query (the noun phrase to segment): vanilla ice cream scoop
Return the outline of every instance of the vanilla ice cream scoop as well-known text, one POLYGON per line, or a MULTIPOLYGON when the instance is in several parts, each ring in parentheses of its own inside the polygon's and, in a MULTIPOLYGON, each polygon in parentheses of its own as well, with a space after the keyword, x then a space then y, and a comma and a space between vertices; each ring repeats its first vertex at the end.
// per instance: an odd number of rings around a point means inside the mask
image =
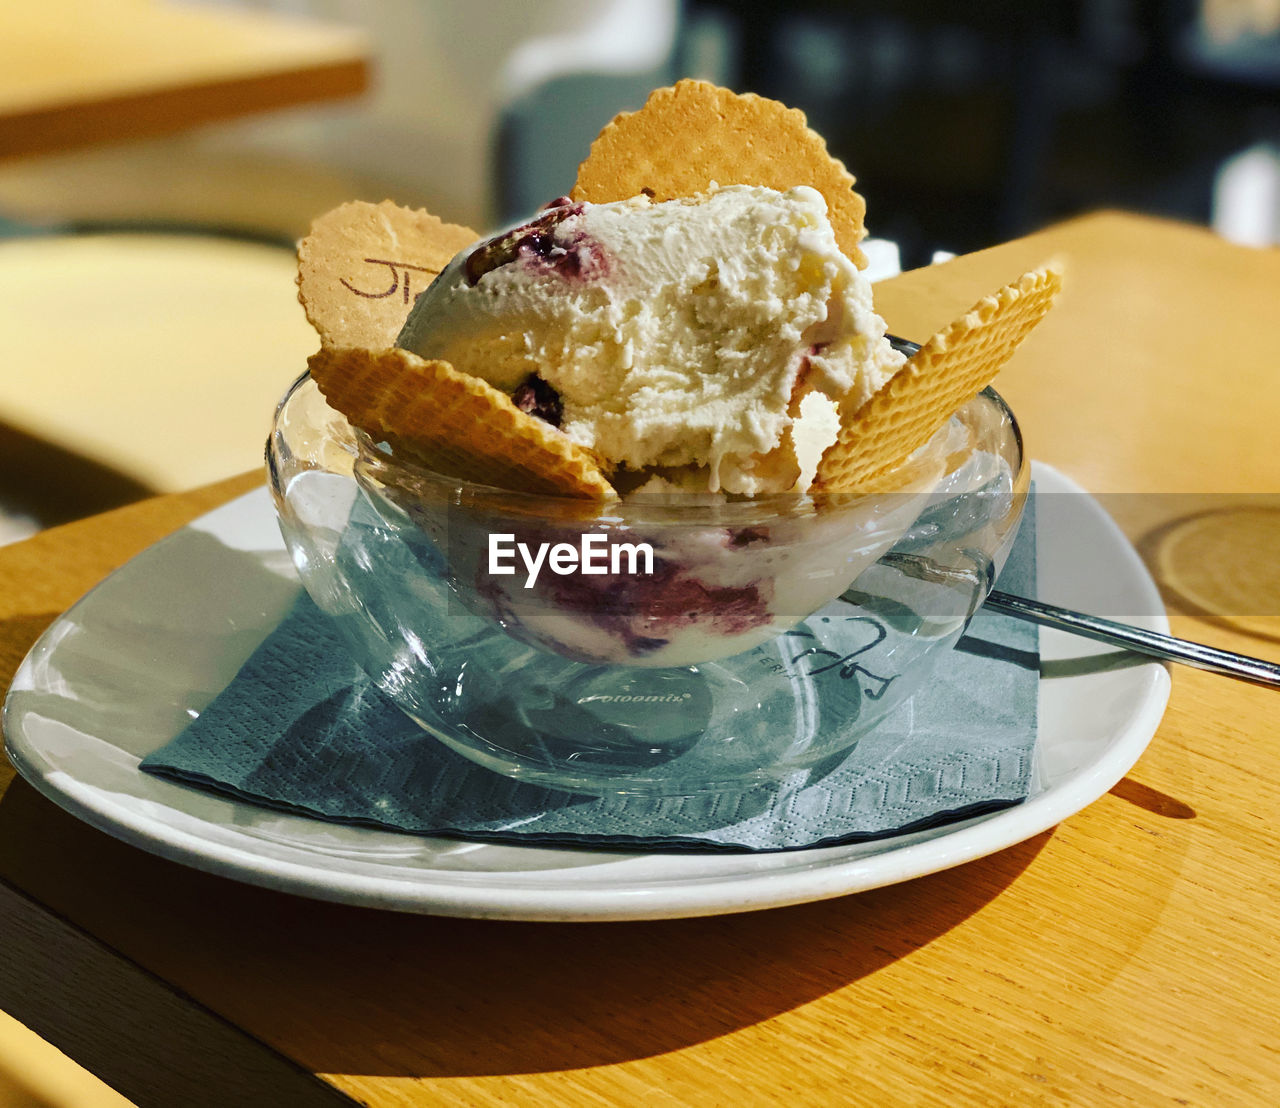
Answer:
POLYGON ((885 326, 873 310, 870 283, 837 247, 821 193, 803 185, 784 192, 739 184, 691 198, 654 204, 644 195, 608 205, 557 201, 538 216, 460 253, 417 300, 397 342, 400 346, 484 379, 600 457, 620 473, 660 474, 678 487, 752 495, 807 489, 817 458, 838 433, 840 410, 856 410, 904 361, 885 340, 885 326))

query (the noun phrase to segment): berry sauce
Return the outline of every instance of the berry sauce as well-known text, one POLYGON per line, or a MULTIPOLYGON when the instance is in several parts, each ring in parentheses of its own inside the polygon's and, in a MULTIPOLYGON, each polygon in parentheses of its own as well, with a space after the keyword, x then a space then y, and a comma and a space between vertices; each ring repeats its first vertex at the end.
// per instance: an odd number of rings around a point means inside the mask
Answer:
POLYGON ((512 396, 512 401, 520 410, 543 420, 554 427, 560 428, 563 417, 563 404, 559 392, 536 373, 531 373, 516 389, 512 396))
POLYGON ((599 242, 580 230, 560 226, 583 213, 584 205, 565 202, 568 198, 559 198, 536 218, 480 245, 466 258, 464 275, 468 285, 474 287, 486 273, 518 261, 535 272, 551 274, 567 280, 594 280, 605 276, 608 268, 606 255, 599 242))
POLYGON ((554 602, 582 615, 619 638, 630 653, 640 657, 668 645, 674 633, 699 623, 704 631, 729 636, 741 634, 767 624, 771 618, 761 582, 738 586, 712 586, 689 574, 667 559, 656 557, 653 575, 622 576, 610 574, 602 577, 573 574, 547 582, 554 602))

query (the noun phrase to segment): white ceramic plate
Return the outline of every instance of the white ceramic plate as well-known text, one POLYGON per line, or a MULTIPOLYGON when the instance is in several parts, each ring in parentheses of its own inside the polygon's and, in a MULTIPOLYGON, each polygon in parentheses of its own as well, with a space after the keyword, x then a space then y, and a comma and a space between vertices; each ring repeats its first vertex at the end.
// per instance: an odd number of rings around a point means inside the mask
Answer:
MULTIPOLYGON (((757 909, 826 898, 906 880, 984 856, 1046 830, 1107 792, 1136 761, 1154 733, 1171 686, 1166 669, 1061 633, 1044 632, 1035 796, 1015 808, 953 825, 871 843, 769 854, 626 854, 575 849, 479 844, 335 825, 228 800, 139 772, 140 758, 167 742, 219 692, 287 610, 299 587, 279 536, 269 495, 260 489, 224 506, 141 554, 103 582, 49 628, 19 669, 4 708, 9 758, 35 788, 79 818, 142 849, 224 876, 316 898, 414 912, 510 919, 589 920, 679 917, 757 909)), ((1038 565, 1041 597, 1168 630, 1156 589, 1135 553, 1101 508, 1059 473, 1037 466, 1037 485, 1040 497, 1038 565)))

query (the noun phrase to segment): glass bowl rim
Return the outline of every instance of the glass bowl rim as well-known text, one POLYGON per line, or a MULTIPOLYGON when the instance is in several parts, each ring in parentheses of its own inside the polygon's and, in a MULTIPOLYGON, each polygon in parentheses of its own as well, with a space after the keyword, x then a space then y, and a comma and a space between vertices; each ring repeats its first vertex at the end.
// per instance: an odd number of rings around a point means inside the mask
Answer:
MULTIPOLYGON (((602 500, 564 495, 525 492, 484 484, 434 470, 412 460, 390 457, 367 433, 351 424, 344 414, 331 406, 316 385, 317 397, 332 417, 351 437, 340 445, 353 457, 353 479, 369 491, 370 474, 360 472, 369 465, 390 466, 436 493, 435 502, 472 510, 489 510, 504 514, 543 519, 589 519, 602 523, 635 523, 741 525, 812 515, 826 509, 844 510, 875 500, 932 492, 939 482, 910 493, 882 492, 862 493, 840 492, 773 493, 760 496, 724 499, 718 494, 681 493, 684 502, 670 494, 636 495, 602 500)), ((1000 415, 1015 456, 1010 467, 1016 478, 1027 465, 1022 428, 1009 404, 990 384, 964 403, 915 455, 930 448, 944 429, 979 400, 992 404, 1000 415)), ((272 486, 282 493, 276 444, 286 409, 312 379, 309 369, 298 376, 276 406, 266 453, 272 486)), ((952 463, 938 481, 959 467, 952 463)), ((407 491, 421 491, 417 485, 407 491)))

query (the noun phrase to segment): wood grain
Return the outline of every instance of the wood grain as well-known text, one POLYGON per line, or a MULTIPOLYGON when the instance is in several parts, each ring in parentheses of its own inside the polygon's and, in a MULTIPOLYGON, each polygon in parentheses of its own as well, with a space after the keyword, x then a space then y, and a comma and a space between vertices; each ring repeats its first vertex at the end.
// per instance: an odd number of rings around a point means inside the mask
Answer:
MULTIPOLYGON (((224 1108, 227 1104, 327 1108, 353 1104, 330 1085, 305 1072, 84 933, 0 881, 0 932, 5 936, 6 956, 0 970, 0 1005, 38 1033, 59 1040, 74 1057, 140 1108, 165 1108, 177 1104, 197 1108, 224 1108)), ((71 1103, 83 1108, 94 1103, 86 1089, 71 1103)), ((102 1098, 99 1103, 119 1106, 118 1100, 102 1098)))
POLYGON ((1033 455, 1056 466, 1094 493, 1280 492, 1280 456, 1268 418, 1280 410, 1280 390, 1277 386, 1275 305, 1280 287, 1280 251, 1230 245, 1206 229, 1137 215, 1102 213, 876 285, 876 304, 895 334, 925 337, 995 288, 1053 256, 1067 267, 1060 302, 995 383, 1017 411, 1033 455))
MULTIPOLYGON (((1109 794, 1054 830, 985 859, 920 880, 832 901, 764 912, 685 921, 583 925, 523 924, 411 917, 317 903, 221 880, 140 853, 78 823, 16 780, 0 799, 0 878, 344 1094, 371 1105, 643 1104, 1112 1105, 1272 1105, 1280 1085, 1280 987, 1274 937, 1280 929, 1280 717, 1273 692, 1179 669, 1166 719, 1139 765, 1109 794)), ((1148 497, 1163 511, 1184 495, 1253 497, 1280 492, 1280 455, 1266 448, 1280 423, 1279 326, 1271 310, 1280 286, 1280 254, 1232 247, 1193 227, 1104 213, 891 282, 877 296, 894 332, 921 335, 1051 253, 1068 259, 1070 286, 1052 317, 1018 354, 1000 384, 1022 418, 1031 450, 1095 491, 1148 497)), ((0 649, 10 669, 40 624, 111 567, 186 514, 234 491, 231 487, 151 502, 50 533, 0 553, 0 649)), ((1179 632, 1280 660, 1278 613, 1204 615, 1187 610, 1174 618, 1179 632)), ((140 1025, 164 1018, 160 1010, 138 1009, 140 1025)))

